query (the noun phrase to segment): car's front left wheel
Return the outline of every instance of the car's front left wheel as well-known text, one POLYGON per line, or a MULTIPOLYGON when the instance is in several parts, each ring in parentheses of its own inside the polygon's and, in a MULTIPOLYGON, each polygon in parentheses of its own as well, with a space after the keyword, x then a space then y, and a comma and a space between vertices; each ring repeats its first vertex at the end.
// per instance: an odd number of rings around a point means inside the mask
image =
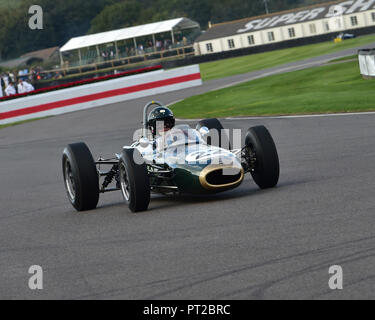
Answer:
POLYGON ((76 143, 70 145, 64 150, 62 162, 64 182, 68 197, 69 200, 73 206, 77 211, 88 211, 96 208, 99 200, 99 177, 93 157, 89 149, 85 143, 76 143))

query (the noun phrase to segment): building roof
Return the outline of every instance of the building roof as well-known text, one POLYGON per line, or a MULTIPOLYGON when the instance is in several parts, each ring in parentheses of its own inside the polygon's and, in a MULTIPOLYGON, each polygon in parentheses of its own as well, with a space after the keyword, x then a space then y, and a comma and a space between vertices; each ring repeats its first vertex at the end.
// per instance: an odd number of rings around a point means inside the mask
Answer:
POLYGON ((66 43, 59 51, 64 52, 97 45, 141 37, 171 31, 175 29, 185 29, 199 27, 198 23, 187 18, 179 18, 170 20, 132 27, 115 30, 101 33, 94 34, 73 38, 66 43))
POLYGON ((352 3, 351 1, 337 1, 291 10, 256 17, 252 17, 234 21, 214 25, 195 40, 197 42, 206 41, 226 37, 273 28, 281 27, 299 23, 313 21, 336 16, 341 15, 351 14, 371 9, 375 9, 375 0, 371 0, 365 1, 361 0, 357 0, 352 3))
POLYGON ((10 69, 17 68, 21 66, 26 65, 29 60, 33 58, 29 57, 21 57, 19 58, 0 62, 0 65, 1 67, 10 69))
POLYGON ((47 60, 53 56, 59 49, 59 47, 51 47, 53 48, 49 48, 31 52, 25 54, 20 57, 27 57, 38 58, 43 60, 47 60))
POLYGON ((35 59, 39 59, 45 61, 47 61, 52 58, 53 55, 58 52, 59 48, 60 47, 51 47, 53 48, 49 48, 23 54, 21 57, 14 59, 0 62, 0 66, 6 68, 17 68, 21 66, 27 65, 31 60, 35 59))

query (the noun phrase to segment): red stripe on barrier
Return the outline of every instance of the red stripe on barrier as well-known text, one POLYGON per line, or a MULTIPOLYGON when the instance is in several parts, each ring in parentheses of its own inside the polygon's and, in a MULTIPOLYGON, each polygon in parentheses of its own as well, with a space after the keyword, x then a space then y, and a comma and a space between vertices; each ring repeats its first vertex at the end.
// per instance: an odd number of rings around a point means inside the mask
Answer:
POLYGON ((121 95, 129 94, 141 91, 158 88, 165 86, 201 79, 200 73, 193 74, 179 77, 147 83, 119 89, 112 90, 84 96, 63 100, 26 108, 0 113, 0 120, 41 112, 65 107, 77 104, 84 103, 96 100, 108 98, 121 95))

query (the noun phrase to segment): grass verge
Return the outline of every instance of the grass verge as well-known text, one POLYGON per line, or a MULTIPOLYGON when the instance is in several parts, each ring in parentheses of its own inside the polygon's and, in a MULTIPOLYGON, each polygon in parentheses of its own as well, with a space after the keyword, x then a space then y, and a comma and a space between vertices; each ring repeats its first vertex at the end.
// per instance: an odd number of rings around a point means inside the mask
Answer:
POLYGON ((260 116, 327 113, 375 111, 375 81, 365 80, 360 76, 358 61, 351 61, 342 63, 272 76, 224 89, 189 98, 172 106, 175 115, 180 118, 204 118, 238 116, 260 116))
POLYGON ((48 116, 46 117, 45 117, 33 119, 26 120, 13 123, 2 125, 0 125, 0 129, 1 129, 14 126, 20 125, 26 123, 35 121, 43 119, 46 119, 51 117, 53 116, 48 116))
POLYGON ((205 63, 200 65, 202 77, 204 81, 216 79, 260 70, 284 64, 302 60, 322 55, 328 54, 363 45, 370 43, 375 42, 375 34, 361 37, 344 41, 336 44, 332 41, 292 48, 257 54, 205 63))

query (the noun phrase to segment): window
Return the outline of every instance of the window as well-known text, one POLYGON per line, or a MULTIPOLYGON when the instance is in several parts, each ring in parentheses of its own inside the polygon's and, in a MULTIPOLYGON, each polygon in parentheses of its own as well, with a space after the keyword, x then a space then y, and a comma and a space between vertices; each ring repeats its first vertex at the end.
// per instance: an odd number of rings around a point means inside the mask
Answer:
POLYGON ((371 15, 373 23, 374 21, 375 23, 375 13, 374 11, 371 15))
POLYGON ((357 26, 358 25, 358 21, 357 16, 353 16, 349 19, 351 19, 351 22, 352 26, 357 26))
POLYGON ((255 44, 255 40, 254 35, 250 35, 249 37, 248 35, 248 39, 249 45, 254 45, 255 44))
POLYGON ((235 48, 235 44, 233 39, 229 39, 228 42, 229 47, 230 49, 234 49, 235 48))
POLYGON ((292 38, 296 37, 295 29, 294 28, 290 28, 288 29, 289 37, 292 38))
POLYGON ((268 32, 268 39, 270 42, 275 41, 275 37, 274 32, 268 32))
POLYGON ((316 26, 315 24, 310 24, 309 27, 311 35, 312 34, 316 34, 317 33, 316 26))
POLYGON ((339 18, 335 20, 336 28, 338 29, 342 29, 342 26, 341 19, 339 18))
POLYGON ((328 22, 325 22, 325 31, 330 31, 330 27, 328 22))
POLYGON ((212 43, 207 43, 206 46, 207 52, 213 52, 213 47, 212 43))

